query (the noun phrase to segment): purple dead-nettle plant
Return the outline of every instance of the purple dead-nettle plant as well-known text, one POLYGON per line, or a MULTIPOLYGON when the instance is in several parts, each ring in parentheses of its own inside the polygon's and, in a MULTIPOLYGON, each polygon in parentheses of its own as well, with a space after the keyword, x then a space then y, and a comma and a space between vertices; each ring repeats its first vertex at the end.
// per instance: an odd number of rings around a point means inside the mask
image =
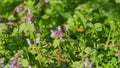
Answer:
POLYGON ((93 68, 93 62, 90 62, 89 68, 93 68))
POLYGON ((36 44, 40 44, 40 38, 36 38, 36 44))
POLYGON ((85 67, 87 67, 89 60, 88 56, 86 59, 85 57, 85 67))
POLYGON ((17 52, 11 61, 10 59, 10 64, 9 68, 23 68, 22 64, 19 62, 20 57, 19 59, 19 57, 22 55, 22 51, 18 51, 18 54, 17 52))
POLYGON ((62 30, 63 30, 62 26, 58 26, 57 35, 57 36, 60 40, 61 38, 62 40, 63 32, 62 30))
POLYGON ((30 64, 28 67, 28 68, 32 68, 30 64))
POLYGON ((68 31, 69 27, 69 25, 65 25, 67 26, 58 26, 58 31, 60 31, 64 33, 66 33, 68 31))
POLYGON ((62 26, 58 26, 58 31, 62 31, 62 26))
POLYGON ((51 37, 56 38, 62 39, 63 36, 65 32, 67 32, 69 28, 69 25, 65 26, 58 26, 58 29, 56 30, 50 30, 51 34, 51 37))
POLYGON ((89 57, 85 58, 85 68, 88 67, 89 64, 89 67, 89 68, 93 68, 93 62, 91 62, 89 63, 89 58, 87 58, 89 57))
POLYGON ((18 61, 18 57, 14 57, 14 59, 10 61, 10 65, 9 68, 22 68, 23 67, 21 63, 18 61))
POLYGON ((29 46, 32 46, 31 42, 29 38, 26 39, 26 40, 29 46))
POLYGON ((48 3, 48 0, 44 0, 45 3, 48 3))
POLYGON ((68 30, 70 26, 68 25, 66 25, 64 29, 66 33, 67 30, 68 32, 68 30))
POLYGON ((21 9, 20 6, 17 6, 15 9, 17 13, 19 13, 21 9))
MULTIPOLYGON (((26 40, 30 48, 34 49, 34 44, 32 44, 29 38, 26 38, 26 40)), ((36 42, 41 42, 37 40, 39 40, 40 39, 36 39, 36 42)))
POLYGON ((51 37, 55 37, 57 32, 56 30, 50 30, 51 34, 51 37))
POLYGON ((28 14, 32 13, 31 12, 31 8, 28 8, 28 14))
POLYGON ((27 23, 30 24, 32 20, 31 8, 28 8, 28 10, 26 20, 27 23))
POLYGON ((0 67, 4 67, 4 63, 2 62, 0 62, 0 67))

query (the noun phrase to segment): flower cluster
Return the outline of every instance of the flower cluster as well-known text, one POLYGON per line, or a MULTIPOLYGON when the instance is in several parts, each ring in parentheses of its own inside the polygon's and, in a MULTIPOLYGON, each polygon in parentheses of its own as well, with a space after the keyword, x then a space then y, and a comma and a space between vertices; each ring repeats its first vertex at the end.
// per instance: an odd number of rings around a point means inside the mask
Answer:
POLYGON ((20 6, 17 6, 15 9, 18 14, 21 10, 20 6))
MULTIPOLYGON (((34 44, 32 44, 29 38, 26 38, 27 43, 30 47, 30 48, 34 49, 34 44)), ((35 43, 35 44, 39 45, 40 43, 40 39, 41 38, 37 37, 35 43)))
POLYGON ((89 65, 89 68, 93 68, 93 62, 90 62, 90 65, 89 62, 89 58, 87 58, 89 57, 85 58, 85 67, 88 67, 88 63, 89 65))
POLYGON ((4 63, 2 62, 0 62, 0 67, 3 67, 4 65, 4 63))
POLYGON ((31 46, 32 45, 30 39, 28 38, 26 38, 26 40, 29 46, 31 46))
POLYGON ((32 19, 31 8, 28 8, 28 10, 26 20, 27 23, 31 23, 32 19))
POLYGON ((24 10, 23 9, 23 8, 25 4, 24 3, 20 3, 19 5, 15 7, 15 11, 18 13, 19 13, 24 10))
POLYGON ((44 2, 48 3, 48 0, 44 0, 44 2))
POLYGON ((22 51, 19 51, 14 57, 11 61, 10 59, 10 67, 8 68, 22 68, 23 67, 21 63, 19 62, 19 58, 22 54, 22 51))
POLYGON ((51 34, 51 37, 62 39, 63 35, 67 30, 68 32, 69 25, 65 25, 67 26, 58 26, 58 29, 56 30, 50 30, 51 34))
POLYGON ((22 68, 22 64, 20 62, 16 62, 18 61, 18 58, 16 56, 14 59, 10 61, 10 67, 8 68, 22 68))

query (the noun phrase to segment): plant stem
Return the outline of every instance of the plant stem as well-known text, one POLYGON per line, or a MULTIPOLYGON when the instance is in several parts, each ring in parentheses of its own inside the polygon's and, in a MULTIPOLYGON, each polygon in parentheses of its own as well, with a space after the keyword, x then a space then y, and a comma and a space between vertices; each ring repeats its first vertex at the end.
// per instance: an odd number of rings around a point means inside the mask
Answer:
POLYGON ((108 45, 110 41, 111 30, 110 30, 107 40, 106 44, 105 45, 105 50, 107 50, 108 46, 108 45))
POLYGON ((60 60, 62 57, 62 52, 61 45, 61 41, 60 41, 58 46, 59 50, 58 55, 58 61, 61 66, 61 60, 60 60))

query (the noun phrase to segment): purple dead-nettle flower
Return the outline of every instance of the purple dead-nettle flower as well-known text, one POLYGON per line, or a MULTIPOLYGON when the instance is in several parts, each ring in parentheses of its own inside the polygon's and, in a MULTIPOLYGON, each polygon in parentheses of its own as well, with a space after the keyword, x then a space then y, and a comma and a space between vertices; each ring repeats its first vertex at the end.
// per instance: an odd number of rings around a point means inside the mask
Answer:
POLYGON ((44 2, 48 3, 48 0, 44 0, 44 2))
POLYGON ((17 61, 16 68, 23 68, 22 63, 18 62, 17 61))
POLYGON ((15 68, 16 66, 16 65, 18 58, 16 57, 13 58, 15 59, 10 60, 10 67, 8 68, 15 68))
POLYGON ((11 63, 10 64, 9 68, 15 68, 15 65, 11 63))
POLYGON ((16 64, 11 63, 9 67, 10 68, 22 68, 22 64, 19 62, 14 63, 16 64))
POLYGON ((40 44, 40 38, 36 38, 36 44, 40 44))
POLYGON ((31 19, 33 18, 28 17, 26 20, 26 21, 29 25, 31 23, 31 19))
POLYGON ((28 68, 32 68, 30 64, 28 67, 28 68))
POLYGON ((63 34, 63 30, 62 26, 58 26, 57 35, 58 38, 61 39, 62 39, 63 34))
POLYGON ((18 57, 14 57, 13 60, 10 61, 10 67, 8 68, 22 68, 22 64, 19 62, 18 61, 18 57))
POLYGON ((0 62, 0 67, 3 67, 4 65, 4 63, 2 62, 0 62))
POLYGON ((28 8, 27 17, 32 17, 31 10, 31 8, 28 8))
POLYGON ((51 34, 51 37, 56 37, 60 39, 62 39, 63 36, 66 31, 68 31, 69 25, 65 26, 58 26, 57 30, 50 30, 51 34))
POLYGON ((60 39, 62 39, 63 33, 62 31, 58 30, 57 33, 57 37, 60 39))
POLYGON ((31 8, 28 8, 28 14, 32 13, 31 12, 31 8))
POLYGON ((58 26, 58 31, 62 31, 64 33, 68 31, 69 27, 69 25, 65 25, 67 26, 58 26))
POLYGON ((51 37, 55 37, 57 32, 56 30, 50 30, 51 34, 51 37))
MULTIPOLYGON (((33 44, 31 44, 31 42, 29 38, 26 39, 26 40, 30 48, 34 49, 35 48, 33 44)), ((38 42, 39 38, 38 40, 35 42, 38 42)))
POLYGON ((58 26, 58 31, 62 31, 62 26, 58 26))
POLYGON ((85 59, 85 67, 87 67, 89 59, 88 57, 86 58, 85 59))
POLYGON ((68 31, 69 27, 69 25, 66 25, 65 27, 65 31, 68 31))
POLYGON ((15 9, 18 14, 20 11, 20 6, 17 6, 15 9))
POLYGON ((19 58, 21 55, 22 51, 18 51, 18 54, 17 52, 11 61, 10 59, 10 63, 8 64, 10 64, 9 68, 23 68, 22 64, 19 62, 19 58))
POLYGON ((27 23, 31 23, 32 18, 31 9, 32 8, 28 8, 27 16, 26 21, 27 23))
POLYGON ((32 45, 30 39, 28 37, 26 40, 29 46, 31 46, 32 45))
POLYGON ((90 62, 89 68, 93 68, 93 62, 90 62))

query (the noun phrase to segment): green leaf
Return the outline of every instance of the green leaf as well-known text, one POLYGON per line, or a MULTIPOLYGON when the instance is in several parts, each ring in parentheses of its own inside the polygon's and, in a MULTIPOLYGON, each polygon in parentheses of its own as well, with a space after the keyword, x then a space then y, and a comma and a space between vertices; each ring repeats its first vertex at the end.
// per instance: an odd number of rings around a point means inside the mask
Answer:
POLYGON ((90 47, 86 47, 85 50, 86 53, 88 54, 92 51, 90 47))
POLYGON ((120 3, 120 0, 115 0, 116 3, 120 3))
POLYGON ((101 59, 104 55, 103 54, 99 54, 98 57, 99 58, 101 59))
POLYGON ((0 23, 0 33, 1 33, 6 30, 7 30, 7 25, 5 24, 0 23))
POLYGON ((87 23, 87 25, 88 27, 93 28, 95 26, 91 23, 87 23))
POLYGON ((53 46, 56 48, 58 45, 59 47, 60 41, 59 39, 55 39, 53 43, 53 46))
POLYGON ((46 14, 41 17, 44 19, 48 19, 50 17, 48 16, 50 15, 46 14))
POLYGON ((22 23, 19 27, 19 33, 20 33, 25 30, 26 26, 25 23, 22 23))
POLYGON ((71 14, 67 12, 65 13, 60 14, 65 18, 67 19, 72 16, 71 15, 71 14))
POLYGON ((35 30, 34 24, 27 24, 27 27, 26 27, 29 32, 34 32, 35 30))
POLYGON ((22 62, 23 67, 27 67, 29 64, 28 60, 27 59, 23 59, 22 62))
POLYGON ((34 3, 34 1, 30 0, 28 1, 26 1, 26 3, 29 7, 33 7, 34 3))
POLYGON ((11 33, 17 35, 18 31, 18 29, 16 28, 14 28, 13 33, 11 33))
POLYGON ((46 9, 46 11, 44 11, 48 14, 51 14, 52 12, 52 10, 50 9, 46 9))
POLYGON ((95 24, 94 25, 94 29, 97 31, 102 31, 102 24, 101 23, 97 23, 95 24))
POLYGON ((36 53, 36 51, 34 50, 29 50, 29 52, 33 55, 37 54, 36 53))
POLYGON ((84 64, 85 63, 81 63, 78 61, 74 61, 76 62, 73 62, 72 66, 71 64, 72 68, 83 68, 84 64))
POLYGON ((15 17, 13 15, 9 15, 11 16, 8 16, 8 20, 15 20, 15 17))
POLYGON ((67 22, 70 26, 73 26, 74 24, 74 20, 71 18, 69 18, 67 22))

